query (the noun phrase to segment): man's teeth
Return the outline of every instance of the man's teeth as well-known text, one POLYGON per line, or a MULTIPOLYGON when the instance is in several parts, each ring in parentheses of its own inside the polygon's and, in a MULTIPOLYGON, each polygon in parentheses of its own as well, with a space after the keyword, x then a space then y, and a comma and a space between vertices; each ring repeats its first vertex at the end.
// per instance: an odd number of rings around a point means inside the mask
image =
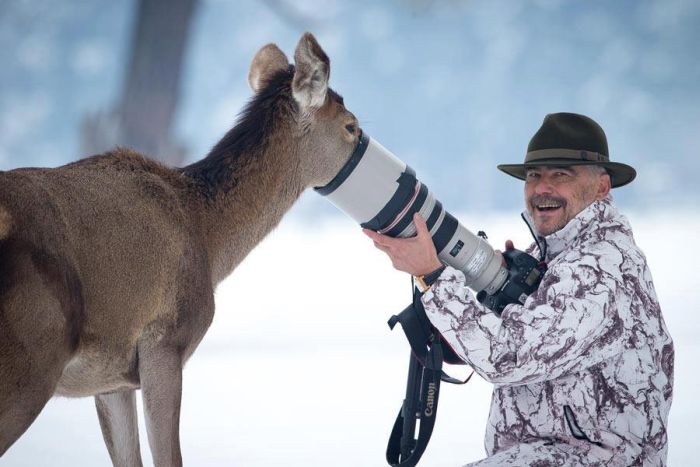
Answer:
POLYGON ((553 204, 538 204, 537 207, 539 209, 555 208, 559 208, 560 206, 559 204, 555 204, 551 203, 553 204))

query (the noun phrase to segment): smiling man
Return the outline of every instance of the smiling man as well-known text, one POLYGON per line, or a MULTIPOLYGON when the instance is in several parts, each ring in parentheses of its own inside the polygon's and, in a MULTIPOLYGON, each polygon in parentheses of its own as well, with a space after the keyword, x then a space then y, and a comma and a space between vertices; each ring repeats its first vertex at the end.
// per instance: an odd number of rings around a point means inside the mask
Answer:
POLYGON ((674 348, 662 316, 645 256, 635 244, 628 220, 617 211, 609 192, 634 180, 636 173, 631 166, 609 161, 607 140, 601 127, 589 117, 568 113, 549 114, 530 142, 524 164, 501 165, 497 168, 525 182, 525 218, 537 240, 527 251, 549 265, 538 289, 522 304, 508 304, 499 317, 474 299, 462 272, 440 263, 425 223, 417 214, 414 218, 419 233, 411 239, 397 239, 366 231, 377 247, 388 254, 396 268, 419 277, 428 287, 421 300, 432 323, 457 354, 494 387, 485 443, 488 457, 473 466, 565 466, 573 465, 644 466, 666 465, 667 450, 667 421, 672 398, 674 348))

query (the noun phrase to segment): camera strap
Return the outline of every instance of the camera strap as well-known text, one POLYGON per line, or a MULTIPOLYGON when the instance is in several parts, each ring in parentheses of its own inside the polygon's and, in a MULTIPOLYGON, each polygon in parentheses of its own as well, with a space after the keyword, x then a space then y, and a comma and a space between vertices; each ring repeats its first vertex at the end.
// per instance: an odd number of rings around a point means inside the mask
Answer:
POLYGON ((435 422, 441 381, 456 384, 466 384, 474 372, 464 381, 451 377, 441 370, 447 352, 449 361, 454 361, 458 358, 448 346, 444 348, 439 334, 430 323, 420 300, 421 293, 415 290, 412 304, 407 307, 400 313, 391 317, 388 323, 392 330, 398 322, 411 345, 411 351, 406 392, 406 396, 392 429, 386 452, 386 460, 391 466, 412 467, 416 465, 424 452, 431 437, 435 422), (416 421, 420 421, 417 439, 415 435, 416 421))

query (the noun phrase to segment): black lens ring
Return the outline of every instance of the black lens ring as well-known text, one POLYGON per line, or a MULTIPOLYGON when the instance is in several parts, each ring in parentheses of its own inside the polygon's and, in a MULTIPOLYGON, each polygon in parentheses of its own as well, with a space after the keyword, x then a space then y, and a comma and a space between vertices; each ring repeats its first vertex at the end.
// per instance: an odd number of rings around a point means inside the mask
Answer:
POLYGON ((395 226, 385 234, 391 237, 396 237, 412 222, 414 213, 419 211, 422 207, 428 195, 428 190, 427 186, 421 183, 421 186, 418 194, 414 202, 404 215, 395 226))
POLYGON ((435 233, 432 237, 434 243, 438 254, 445 248, 454 235, 459 224, 458 222, 449 212, 445 211, 445 215, 441 224, 435 233))
POLYGON ((439 217, 442 210, 442 206, 440 202, 436 198, 434 207, 431 213, 426 220, 427 228, 430 232, 432 230, 439 217))
POLYGON ((367 149, 369 142, 369 137, 363 132, 361 132, 358 142, 350 158, 331 181, 327 185, 320 187, 315 187, 314 190, 323 196, 327 196, 337 189, 349 176, 354 170, 361 160, 367 149))
POLYGON ((386 228, 396 217, 410 202, 414 194, 417 181, 414 170, 407 166, 405 170, 397 179, 398 186, 392 197, 379 212, 373 218, 366 222, 361 224, 361 227, 376 231, 386 228))

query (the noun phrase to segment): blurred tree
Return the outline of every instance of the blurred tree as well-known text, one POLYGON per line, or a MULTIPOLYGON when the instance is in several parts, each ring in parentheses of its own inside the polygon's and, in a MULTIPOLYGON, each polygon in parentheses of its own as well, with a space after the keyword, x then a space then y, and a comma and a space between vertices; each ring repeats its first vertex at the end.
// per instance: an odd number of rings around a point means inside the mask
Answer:
POLYGON ((121 145, 133 148, 170 165, 180 166, 185 159, 185 148, 176 142, 171 132, 174 118, 178 103, 184 53, 190 32, 193 15, 198 0, 139 0, 137 10, 130 54, 122 91, 118 102, 112 111, 101 111, 87 117, 83 123, 81 141, 83 154, 100 153, 117 145, 121 145))

